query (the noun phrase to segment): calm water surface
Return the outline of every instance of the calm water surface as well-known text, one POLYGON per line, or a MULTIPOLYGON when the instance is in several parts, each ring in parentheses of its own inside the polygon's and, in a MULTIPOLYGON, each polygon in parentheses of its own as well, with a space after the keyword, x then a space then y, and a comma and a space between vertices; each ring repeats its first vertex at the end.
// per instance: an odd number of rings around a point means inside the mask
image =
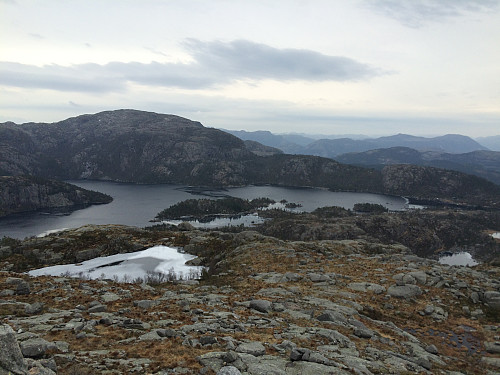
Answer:
POLYGON ((262 197, 268 197, 276 201, 285 200, 302 205, 301 210, 310 211, 322 206, 341 206, 347 209, 352 209, 355 203, 376 203, 381 204, 392 210, 398 211, 407 208, 405 199, 400 197, 361 193, 333 192, 324 189, 306 188, 289 188, 266 186, 250 186, 217 191, 203 191, 201 196, 183 186, 175 185, 140 185, 121 183, 94 181, 69 181, 74 184, 87 189, 101 192, 111 195, 114 199, 111 204, 93 206, 66 214, 46 212, 13 215, 0 219, 0 237, 7 236, 15 238, 23 238, 54 230, 79 227, 88 224, 121 224, 142 227, 152 224, 148 221, 153 219, 158 212, 176 203, 186 199, 207 197, 214 198, 218 196, 227 195, 247 199, 262 197))

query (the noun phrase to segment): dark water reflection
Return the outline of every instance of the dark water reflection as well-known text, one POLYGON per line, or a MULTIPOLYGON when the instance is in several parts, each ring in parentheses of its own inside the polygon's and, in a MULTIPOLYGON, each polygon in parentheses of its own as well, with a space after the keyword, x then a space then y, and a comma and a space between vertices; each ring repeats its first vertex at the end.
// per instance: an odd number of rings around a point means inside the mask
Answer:
MULTIPOLYGON (((94 181, 70 181, 74 184, 87 189, 102 192, 110 195, 115 199, 111 204, 93 206, 68 213, 58 212, 42 212, 14 215, 0 219, 0 237, 7 236, 15 238, 21 238, 37 235, 49 231, 66 228, 75 228, 87 224, 121 224, 142 227, 152 224, 148 222, 160 211, 182 200, 193 198, 208 197, 213 199, 226 195, 247 199, 266 197, 279 201, 284 199, 301 205, 300 210, 311 211, 319 207, 328 206, 340 206, 351 209, 355 203, 376 203, 381 204, 395 211, 406 209, 406 202, 405 198, 364 193, 332 192, 323 189, 307 188, 290 188, 267 186, 251 186, 226 189, 217 191, 198 189, 190 189, 184 186, 174 185, 140 185, 121 183, 94 181)), ((258 220, 250 217, 250 222, 258 220)))

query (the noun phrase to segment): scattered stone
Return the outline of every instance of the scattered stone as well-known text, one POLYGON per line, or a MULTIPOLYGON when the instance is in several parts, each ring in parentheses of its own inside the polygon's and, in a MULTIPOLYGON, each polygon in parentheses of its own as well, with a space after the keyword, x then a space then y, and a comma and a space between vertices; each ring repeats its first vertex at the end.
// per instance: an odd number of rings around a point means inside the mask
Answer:
POLYGON ((249 342, 247 343, 242 343, 236 348, 236 352, 250 354, 254 356, 261 356, 265 354, 266 350, 264 346, 259 342, 249 342))
POLYGON ((241 373, 236 367, 232 366, 223 366, 217 373, 217 375, 241 375, 241 373))
POLYGON ((88 312, 91 313, 96 313, 105 312, 107 311, 107 307, 108 306, 97 303, 99 304, 94 305, 91 307, 89 307, 88 312))
POLYGON ((43 303, 39 302, 35 302, 35 303, 27 305, 25 308, 25 313, 29 315, 33 315, 41 313, 43 309, 44 305, 43 303))
POLYGON ((201 336, 199 340, 201 345, 205 346, 206 345, 210 345, 217 344, 218 342, 217 338, 213 336, 201 336))
POLYGON ((0 374, 25 374, 28 369, 18 342, 17 341, 13 330, 8 324, 0 324, 0 374))
POLYGON ((332 323, 340 325, 345 325, 347 324, 347 320, 345 316, 341 313, 337 311, 336 311, 327 310, 317 317, 318 320, 332 323))
POLYGON ((484 342, 485 350, 489 353, 496 354, 500 354, 500 342, 484 342))
POLYGON ((133 305, 139 307, 143 309, 149 309, 158 304, 158 302, 153 300, 138 300, 140 301, 135 301, 134 300, 133 305))
POLYGON ((49 342, 41 338, 32 338, 27 340, 20 343, 21 350, 24 357, 35 358, 39 358, 43 356, 47 351, 47 350, 56 348, 55 344, 49 342))
POLYGON ((436 346, 432 344, 433 345, 429 345, 424 349, 429 353, 437 355, 438 354, 438 350, 436 346))
POLYGON ((369 338, 373 337, 374 333, 372 330, 365 328, 356 328, 354 331, 354 335, 361 338, 369 338))
POLYGON ((418 296, 422 294, 422 290, 416 285, 395 285, 397 286, 392 286, 388 288, 387 292, 390 296, 398 298, 406 298, 406 299, 418 296))
POLYGON ((251 300, 250 303, 249 307, 255 310, 263 313, 267 313, 271 311, 272 309, 272 304, 270 301, 264 300, 251 300))

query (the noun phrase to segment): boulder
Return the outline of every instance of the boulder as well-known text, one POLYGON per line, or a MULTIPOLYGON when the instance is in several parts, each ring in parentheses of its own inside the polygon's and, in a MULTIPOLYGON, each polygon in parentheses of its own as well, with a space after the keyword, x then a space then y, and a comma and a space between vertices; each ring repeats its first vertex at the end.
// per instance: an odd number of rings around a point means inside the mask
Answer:
POLYGON ((500 311, 500 292, 496 291, 488 291, 484 293, 484 302, 491 308, 500 311))
POLYGON ((264 346, 259 342, 247 342, 249 343, 243 343, 241 344, 236 348, 236 352, 250 354, 257 357, 257 356, 261 356, 265 354, 266 350, 264 346))
POLYGON ((272 304, 270 301, 264 300, 251 300, 249 307, 253 309, 263 313, 267 313, 271 311, 272 309, 272 304))
POLYGON ((25 341, 21 342, 20 346, 22 353, 24 357, 35 358, 39 358, 45 355, 48 350, 56 348, 56 345, 41 338, 32 338, 25 341))
POLYGON ((320 315, 316 318, 320 321, 323 321, 328 322, 339 325, 345 325, 348 323, 346 317, 341 313, 337 311, 327 310, 320 315))
POLYGON ((387 292, 391 297, 402 298, 410 298, 418 296, 422 294, 422 290, 416 285, 394 285, 390 287, 389 287, 387 291, 387 292))
POLYGON ((484 344, 485 348, 488 353, 496 354, 500 354, 500 342, 485 342, 484 344))
POLYGON ((27 374, 27 365, 24 359, 19 345, 15 337, 13 329, 8 324, 0 324, 0 375, 5 375, 10 374, 14 375, 21 374, 27 374))

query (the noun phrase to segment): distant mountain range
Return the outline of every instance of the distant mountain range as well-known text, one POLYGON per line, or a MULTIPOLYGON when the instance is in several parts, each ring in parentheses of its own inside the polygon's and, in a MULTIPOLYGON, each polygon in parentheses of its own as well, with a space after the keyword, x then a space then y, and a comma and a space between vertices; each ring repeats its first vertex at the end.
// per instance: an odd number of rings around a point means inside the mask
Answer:
POLYGON ((500 135, 496 135, 498 136, 481 137, 476 139, 479 143, 493 151, 500 151, 500 135))
MULTIPOLYGON (((178 116, 131 110, 117 110, 88 115, 83 115, 54 123, 30 123, 18 125, 11 122, 0 124, 0 175, 29 175, 60 180, 77 179, 91 179, 145 183, 169 183, 204 186, 239 186, 251 184, 272 184, 284 186, 317 186, 339 191, 354 191, 393 194, 459 203, 487 205, 496 205, 500 200, 500 186, 480 178, 457 172, 423 166, 386 166, 381 170, 343 164, 328 158, 306 155, 294 155, 282 154, 272 148, 277 144, 264 146, 251 142, 245 142, 230 134, 178 116)), ((459 136, 444 136, 439 142, 433 141, 435 145, 460 145, 465 148, 472 140, 459 136)), ((401 136, 385 137, 386 144, 390 144, 396 139, 417 142, 416 137, 401 136)))
POLYGON ((362 152, 377 149, 396 147, 406 147, 421 151, 436 151, 455 154, 464 153, 480 150, 488 150, 488 148, 469 137, 455 134, 451 134, 437 137, 428 138, 402 134, 384 137, 363 139, 341 138, 329 139, 331 138, 317 139, 309 138, 300 135, 276 134, 266 131, 257 131, 253 132, 224 130, 244 140, 253 140, 268 146, 279 148, 286 153, 310 155, 334 158, 339 155, 352 152, 362 152))
POLYGON ((500 185, 500 152, 489 150, 484 144, 490 145, 491 149, 500 148, 500 136, 479 138, 483 145, 469 137, 453 134, 429 138, 401 134, 385 137, 361 139, 344 138, 315 140, 304 136, 290 135, 279 135, 264 131, 251 132, 239 131, 227 131, 243 139, 253 139, 263 144, 271 145, 282 150, 287 153, 294 154, 312 155, 330 158, 343 163, 380 169, 384 166, 395 164, 410 164, 448 169, 475 175, 489 180, 500 185), (300 142, 292 142, 295 138, 300 142))
POLYGON ((500 185, 500 152, 492 151, 476 151, 460 154, 454 154, 431 151, 424 152, 405 147, 394 147, 390 148, 373 150, 357 153, 349 153, 338 156, 334 159, 342 163, 382 169, 385 165, 400 164, 409 164, 425 166, 429 166, 457 171, 482 177, 500 185))

